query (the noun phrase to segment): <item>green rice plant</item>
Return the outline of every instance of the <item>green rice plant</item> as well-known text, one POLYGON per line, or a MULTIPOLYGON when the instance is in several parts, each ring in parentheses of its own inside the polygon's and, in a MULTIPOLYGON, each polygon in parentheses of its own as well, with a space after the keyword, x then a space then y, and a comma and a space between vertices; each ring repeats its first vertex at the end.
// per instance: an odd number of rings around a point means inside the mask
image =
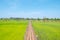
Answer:
POLYGON ((24 37, 28 23, 28 21, 26 20, 22 20, 18 21, 14 20, 11 20, 7 21, 3 21, 5 22, 1 21, 0 22, 0 40, 24 40, 24 37))
POLYGON ((32 22, 33 26, 33 27, 37 36, 38 36, 37 39, 40 40, 60 40, 60 23, 58 22, 42 22, 38 21, 34 21, 32 22))

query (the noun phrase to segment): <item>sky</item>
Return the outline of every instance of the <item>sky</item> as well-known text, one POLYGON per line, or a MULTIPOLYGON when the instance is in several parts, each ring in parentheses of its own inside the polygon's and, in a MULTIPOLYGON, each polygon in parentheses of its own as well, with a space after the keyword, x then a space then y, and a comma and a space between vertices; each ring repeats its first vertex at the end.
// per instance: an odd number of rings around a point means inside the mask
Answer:
POLYGON ((5 18, 14 17, 27 18, 41 18, 45 17, 50 18, 60 18, 60 0, 0 0, 0 18, 5 18))

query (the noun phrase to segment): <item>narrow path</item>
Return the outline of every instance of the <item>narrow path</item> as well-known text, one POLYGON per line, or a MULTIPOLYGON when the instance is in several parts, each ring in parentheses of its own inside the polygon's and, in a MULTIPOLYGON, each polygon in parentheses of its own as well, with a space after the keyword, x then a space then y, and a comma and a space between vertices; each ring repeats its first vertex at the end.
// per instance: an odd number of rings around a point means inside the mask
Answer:
POLYGON ((29 23, 26 33, 24 40, 37 40, 36 36, 32 27, 31 21, 29 21, 29 23))

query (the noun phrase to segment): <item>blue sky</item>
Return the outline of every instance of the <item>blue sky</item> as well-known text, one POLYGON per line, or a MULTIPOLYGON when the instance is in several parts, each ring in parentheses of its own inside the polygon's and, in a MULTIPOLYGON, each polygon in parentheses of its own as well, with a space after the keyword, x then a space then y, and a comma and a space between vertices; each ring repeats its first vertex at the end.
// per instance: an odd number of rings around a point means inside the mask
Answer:
POLYGON ((6 18, 11 17, 16 17, 29 18, 41 18, 45 17, 52 18, 60 18, 60 0, 0 0, 0 18, 5 17, 3 18, 8 17, 6 18))

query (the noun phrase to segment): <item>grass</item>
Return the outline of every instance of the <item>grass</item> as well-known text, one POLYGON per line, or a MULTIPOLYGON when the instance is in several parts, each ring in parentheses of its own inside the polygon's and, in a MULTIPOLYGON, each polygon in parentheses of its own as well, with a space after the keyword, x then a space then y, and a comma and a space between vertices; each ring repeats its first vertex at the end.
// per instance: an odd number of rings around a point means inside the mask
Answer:
POLYGON ((24 40, 24 37, 26 29, 28 22, 29 21, 23 20, 18 21, 14 20, 4 21, 5 20, 0 20, 0 40, 24 40))
POLYGON ((38 21, 34 21, 33 22, 32 21, 33 27, 37 36, 37 39, 40 40, 60 40, 60 23, 58 22, 42 22, 38 21))

